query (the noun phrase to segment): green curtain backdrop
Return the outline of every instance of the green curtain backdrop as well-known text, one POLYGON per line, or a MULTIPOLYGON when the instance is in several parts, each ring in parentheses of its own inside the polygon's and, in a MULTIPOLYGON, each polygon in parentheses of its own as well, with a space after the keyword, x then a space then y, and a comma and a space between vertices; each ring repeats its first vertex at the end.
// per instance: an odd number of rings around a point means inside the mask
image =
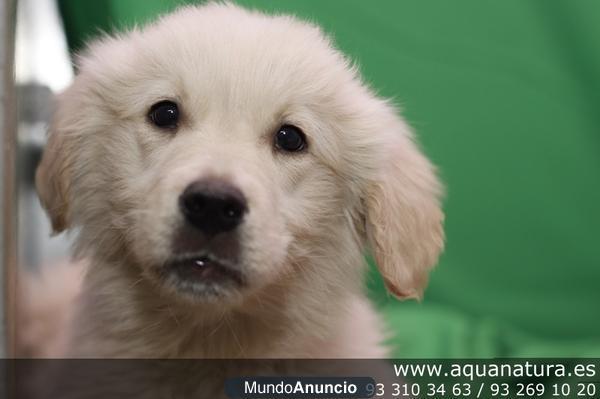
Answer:
MULTIPOLYGON (((413 357, 538 356, 600 356, 600 2, 592 0, 564 1, 547 0, 369 1, 318 1, 244 0, 237 3, 271 12, 289 12, 322 25, 335 39, 339 47, 358 62, 365 77, 381 95, 395 99, 418 134, 426 153, 435 161, 447 186, 446 212, 447 249, 431 279, 431 283, 423 303, 401 303, 387 297, 375 272, 368 277, 372 294, 394 333, 390 340, 396 356, 413 357)), ((100 31, 111 31, 146 21, 185 2, 180 1, 134 0, 93 1, 61 0, 60 4, 71 47, 76 49, 100 31)))

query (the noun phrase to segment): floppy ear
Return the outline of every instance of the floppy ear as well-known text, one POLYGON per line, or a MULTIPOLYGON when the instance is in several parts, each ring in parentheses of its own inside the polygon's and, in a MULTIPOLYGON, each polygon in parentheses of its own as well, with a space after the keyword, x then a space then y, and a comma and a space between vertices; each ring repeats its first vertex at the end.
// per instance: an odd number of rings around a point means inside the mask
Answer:
POLYGON ((396 298, 415 298, 420 299, 428 280, 428 272, 435 264, 444 244, 443 215, 440 205, 441 186, 437 179, 433 167, 412 140, 408 128, 401 122, 396 120, 397 126, 379 133, 384 135, 382 142, 383 161, 378 174, 369 184, 365 200, 366 212, 366 233, 372 251, 387 288, 396 298))
MULTIPOLYGON (((54 233, 59 233, 69 227, 70 221, 69 211, 70 159, 72 157, 68 134, 63 128, 65 121, 61 121, 60 108, 60 98, 57 98, 55 102, 56 107, 48 134, 48 140, 43 153, 41 161, 36 170, 36 188, 42 205, 48 214, 51 220, 52 228, 54 233)), ((61 96, 68 95, 66 93, 61 96)))

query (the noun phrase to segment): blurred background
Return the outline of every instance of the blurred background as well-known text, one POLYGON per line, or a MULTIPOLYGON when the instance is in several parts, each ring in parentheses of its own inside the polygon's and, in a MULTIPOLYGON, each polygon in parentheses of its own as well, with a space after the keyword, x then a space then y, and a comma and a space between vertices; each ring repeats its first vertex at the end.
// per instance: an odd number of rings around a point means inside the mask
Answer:
MULTIPOLYGON (((417 133, 425 152, 436 164, 448 190, 445 202, 447 245, 422 303, 398 302, 387 295, 375 270, 368 275, 368 289, 391 329, 389 340, 394 356, 412 358, 536 356, 600 356, 600 2, 593 0, 566 1, 476 0, 441 1, 353 0, 239 0, 235 3, 269 12, 291 13, 319 24, 333 37, 339 48, 357 62, 365 79, 383 96, 393 99, 417 133)), ((43 143, 53 94, 67 87, 74 75, 71 56, 101 32, 112 32, 143 23, 186 2, 175 0, 19 0, 2 2, 2 124, 3 222, 2 259, 7 270, 16 265, 34 271, 64 261, 68 253, 70 236, 49 237, 50 229, 34 191, 32 177, 43 143), (10 62, 14 46, 15 64, 10 62), (13 91, 13 71, 17 81, 13 91)), ((3 298, 10 297, 14 273, 6 272, 3 298)), ((8 300, 4 317, 10 319, 13 306, 8 300)))

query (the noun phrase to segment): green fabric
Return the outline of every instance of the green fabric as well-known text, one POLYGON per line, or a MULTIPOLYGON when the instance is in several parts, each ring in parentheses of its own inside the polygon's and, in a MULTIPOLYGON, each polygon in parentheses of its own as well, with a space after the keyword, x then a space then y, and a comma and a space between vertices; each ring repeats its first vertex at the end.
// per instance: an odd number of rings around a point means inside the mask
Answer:
MULTIPOLYGON (((375 271, 368 276, 372 295, 394 332, 390 340, 396 355, 411 357, 546 356, 600 356, 600 243, 600 112, 600 2, 593 0, 565 1, 543 0, 382 1, 372 2, 358 0, 318 1, 243 0, 238 3, 269 11, 290 12, 318 23, 334 36, 340 48, 357 60, 365 77, 383 96, 392 97, 403 107, 405 117, 414 126, 426 152, 437 165, 449 191, 445 202, 447 249, 434 273, 423 303, 400 303, 388 297, 375 271)), ((143 21, 156 12, 168 10, 181 1, 96 1, 62 0, 61 5, 72 46, 76 47, 93 32, 143 21)))

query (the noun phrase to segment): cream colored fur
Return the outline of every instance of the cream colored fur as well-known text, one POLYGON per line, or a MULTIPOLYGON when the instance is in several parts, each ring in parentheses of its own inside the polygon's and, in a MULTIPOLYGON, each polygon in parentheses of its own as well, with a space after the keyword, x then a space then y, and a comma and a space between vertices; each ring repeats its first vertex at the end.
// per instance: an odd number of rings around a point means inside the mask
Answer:
POLYGON ((388 102, 379 98, 363 84, 355 68, 317 27, 288 16, 269 16, 228 4, 214 4, 183 8, 142 29, 96 41, 78 61, 79 72, 72 86, 59 96, 47 146, 36 177, 39 194, 56 231, 78 228, 77 252, 90 260, 77 305, 75 318, 69 329, 66 357, 218 357, 385 357, 383 326, 363 293, 364 251, 370 247, 391 293, 401 298, 419 298, 443 244, 440 186, 430 163, 419 150, 407 125, 388 102), (156 278, 152 271, 172 256, 170 245, 174 229, 182 223, 176 200, 189 183, 204 176, 217 176, 235 183, 248 199, 250 211, 240 228, 241 266, 249 282, 246 288, 226 293, 221 301, 192 301, 156 278), (183 120, 176 133, 166 133, 151 126, 147 118, 149 106, 164 98, 179 102, 183 120), (307 151, 300 154, 284 154, 273 149, 273 134, 284 122, 299 126, 309 139, 307 151))

